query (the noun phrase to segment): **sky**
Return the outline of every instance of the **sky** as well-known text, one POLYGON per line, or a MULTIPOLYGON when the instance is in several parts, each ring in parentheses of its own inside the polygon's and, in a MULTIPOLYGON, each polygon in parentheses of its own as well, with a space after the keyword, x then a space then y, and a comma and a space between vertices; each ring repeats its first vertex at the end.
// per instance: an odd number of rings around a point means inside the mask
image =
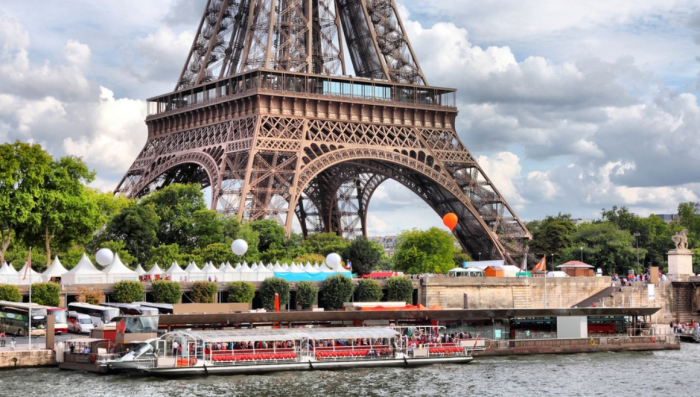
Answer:
MULTIPOLYGON (((457 133, 519 217, 527 222, 560 212, 584 219, 600 218, 601 208, 626 206, 643 217, 652 213, 673 213, 680 202, 697 201, 700 194, 700 35, 700 4, 696 1, 651 1, 475 0, 396 0, 406 29, 429 85, 457 88, 459 114, 456 124, 457 133)), ((93 185, 105 191, 113 190, 146 141, 146 98, 172 91, 188 52, 204 6, 205 0, 121 0, 117 2, 74 0, 0 2, 0 141, 11 142, 17 140, 41 143, 53 156, 78 155, 99 174, 93 185)), ((407 229, 441 226, 441 219, 421 200, 396 182, 381 184, 369 205, 369 235, 391 235, 407 229)))

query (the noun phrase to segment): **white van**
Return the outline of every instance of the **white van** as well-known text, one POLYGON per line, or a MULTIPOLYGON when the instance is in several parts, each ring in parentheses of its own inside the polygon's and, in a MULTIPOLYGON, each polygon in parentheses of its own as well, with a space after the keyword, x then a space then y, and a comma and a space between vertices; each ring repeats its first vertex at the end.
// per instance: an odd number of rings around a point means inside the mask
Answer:
POLYGON ((76 313, 71 311, 72 312, 68 312, 68 332, 84 333, 89 334, 94 327, 90 316, 83 314, 76 313))

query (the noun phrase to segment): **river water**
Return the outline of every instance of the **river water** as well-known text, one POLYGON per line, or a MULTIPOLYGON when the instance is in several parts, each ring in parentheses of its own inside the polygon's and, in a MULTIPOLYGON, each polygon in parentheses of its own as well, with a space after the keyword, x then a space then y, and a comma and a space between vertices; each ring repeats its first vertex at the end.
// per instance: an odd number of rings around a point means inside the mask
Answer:
POLYGON ((464 365, 436 365, 410 369, 399 368, 304 372, 287 372, 264 375, 236 376, 216 376, 180 379, 111 375, 100 375, 47 368, 8 370, 0 372, 0 396, 127 396, 131 397, 150 396, 338 396, 466 396, 633 396, 700 395, 700 344, 683 344, 681 351, 604 353, 565 355, 539 355, 497 358, 476 358, 472 363, 464 365))

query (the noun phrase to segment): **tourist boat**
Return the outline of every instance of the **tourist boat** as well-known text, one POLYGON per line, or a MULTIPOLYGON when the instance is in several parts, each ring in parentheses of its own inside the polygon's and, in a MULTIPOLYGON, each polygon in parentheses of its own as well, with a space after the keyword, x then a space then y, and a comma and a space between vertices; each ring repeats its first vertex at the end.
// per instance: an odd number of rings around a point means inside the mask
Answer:
POLYGON ((163 376, 175 376, 221 374, 245 374, 284 371, 329 370, 364 367, 407 367, 443 363, 457 364, 471 362, 474 341, 463 341, 456 344, 415 348, 405 347, 401 335, 395 329, 387 327, 350 327, 346 328, 322 328, 227 330, 205 331, 180 330, 167 333, 159 338, 148 340, 120 358, 98 361, 99 365, 108 367, 110 371, 123 371, 144 373, 163 376))

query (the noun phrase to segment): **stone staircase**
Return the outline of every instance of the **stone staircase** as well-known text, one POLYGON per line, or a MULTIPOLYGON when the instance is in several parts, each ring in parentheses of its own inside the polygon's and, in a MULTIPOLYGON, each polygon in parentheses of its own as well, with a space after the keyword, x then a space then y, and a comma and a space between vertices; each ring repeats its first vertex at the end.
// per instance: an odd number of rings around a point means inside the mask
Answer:
POLYGON ((519 309, 523 308, 534 307, 528 296, 527 286, 513 286, 512 289, 513 303, 513 307, 519 309))

